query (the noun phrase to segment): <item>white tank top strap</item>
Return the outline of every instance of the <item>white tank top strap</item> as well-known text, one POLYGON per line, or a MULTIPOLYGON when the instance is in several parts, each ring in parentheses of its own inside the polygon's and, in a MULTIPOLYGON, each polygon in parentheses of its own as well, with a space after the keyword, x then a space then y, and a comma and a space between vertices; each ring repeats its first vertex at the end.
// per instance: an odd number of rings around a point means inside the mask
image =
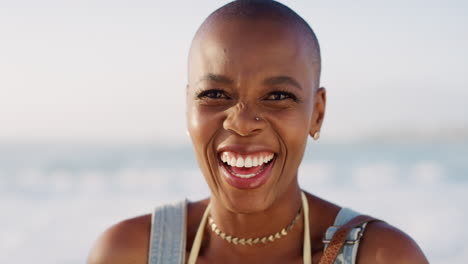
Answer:
POLYGON ((301 192, 301 197, 304 216, 304 229, 303 234, 304 232, 303 249, 303 263, 306 264, 312 264, 312 254, 310 236, 310 227, 309 222, 310 224, 309 215, 309 207, 307 198, 304 192, 301 192))
POLYGON ((187 264, 195 264, 200 250, 203 237, 203 234, 206 224, 209 213, 210 212, 211 204, 208 204, 208 205, 202 217, 201 223, 200 223, 195 237, 192 245, 191 250, 187 264))

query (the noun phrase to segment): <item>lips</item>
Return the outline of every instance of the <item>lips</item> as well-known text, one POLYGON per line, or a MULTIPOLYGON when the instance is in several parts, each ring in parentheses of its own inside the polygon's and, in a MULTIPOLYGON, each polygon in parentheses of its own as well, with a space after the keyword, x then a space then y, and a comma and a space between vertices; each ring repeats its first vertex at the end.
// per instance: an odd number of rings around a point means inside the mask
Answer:
POLYGON ((219 155, 219 161, 221 169, 227 182, 234 187, 241 189, 247 189, 256 188, 266 182, 269 177, 273 165, 276 158, 276 156, 273 152, 267 151, 256 152, 254 153, 241 154, 231 151, 222 151, 219 155))

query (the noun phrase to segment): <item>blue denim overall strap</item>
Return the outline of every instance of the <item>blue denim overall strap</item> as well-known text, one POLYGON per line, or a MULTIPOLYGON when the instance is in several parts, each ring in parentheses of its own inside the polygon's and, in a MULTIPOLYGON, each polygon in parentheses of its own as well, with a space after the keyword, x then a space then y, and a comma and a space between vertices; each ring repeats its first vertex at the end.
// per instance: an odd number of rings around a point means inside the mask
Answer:
POLYGON ((150 240, 148 262, 150 264, 182 264, 185 262, 186 224, 186 212, 187 202, 185 200, 174 204, 164 205, 155 209, 152 215, 151 231, 150 240))
MULTIPOLYGON (((335 261, 334 264, 354 264, 356 259, 357 254, 359 245, 359 241, 364 231, 366 223, 358 227, 352 229, 346 238, 346 241, 335 261)), ((334 225, 328 228, 325 234, 323 241, 325 244, 325 249, 326 249, 332 238, 335 233, 341 225, 345 224, 353 218, 360 214, 348 208, 342 208, 339 212, 335 220, 334 225)))

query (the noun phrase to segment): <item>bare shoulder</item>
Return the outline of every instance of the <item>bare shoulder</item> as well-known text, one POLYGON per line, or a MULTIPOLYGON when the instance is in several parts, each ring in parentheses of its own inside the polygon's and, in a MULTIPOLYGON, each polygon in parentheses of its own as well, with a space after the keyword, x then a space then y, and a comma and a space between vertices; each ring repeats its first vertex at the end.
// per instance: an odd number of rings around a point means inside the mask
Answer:
POLYGON ((123 221, 114 225, 109 228, 100 236, 91 250, 90 254, 87 261, 88 264, 104 264, 111 263, 115 264, 124 263, 128 264, 129 263, 135 264, 142 263, 147 263, 149 243, 149 238, 151 226, 151 215, 148 214, 123 221))
POLYGON ((361 240, 357 258, 357 262, 362 264, 371 263, 385 264, 389 263, 414 264, 426 264, 428 261, 419 247, 412 238, 400 230, 384 222, 370 222, 366 228, 364 235, 361 240))

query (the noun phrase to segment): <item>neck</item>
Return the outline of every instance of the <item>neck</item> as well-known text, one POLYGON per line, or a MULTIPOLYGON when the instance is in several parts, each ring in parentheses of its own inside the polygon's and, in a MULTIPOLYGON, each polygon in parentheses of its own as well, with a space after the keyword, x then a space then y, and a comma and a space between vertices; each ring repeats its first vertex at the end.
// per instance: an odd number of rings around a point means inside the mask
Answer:
MULTIPOLYGON (((212 198, 211 203, 212 205, 210 214, 220 230, 229 235, 241 238, 254 238, 268 236, 277 233, 290 224, 296 216, 298 211, 302 206, 301 195, 301 191, 297 183, 289 188, 280 196, 275 199, 271 206, 261 211, 249 213, 238 213, 230 211, 217 200, 212 198)), ((233 261, 241 259, 242 260, 255 258, 264 263, 270 263, 267 259, 273 259, 278 260, 286 258, 290 260, 296 257, 302 257, 303 229, 303 211, 297 222, 287 235, 270 243, 254 245, 236 245, 229 243, 214 233, 208 224, 205 231, 207 242, 206 247, 207 252, 218 254, 218 257, 222 257, 233 261)))

